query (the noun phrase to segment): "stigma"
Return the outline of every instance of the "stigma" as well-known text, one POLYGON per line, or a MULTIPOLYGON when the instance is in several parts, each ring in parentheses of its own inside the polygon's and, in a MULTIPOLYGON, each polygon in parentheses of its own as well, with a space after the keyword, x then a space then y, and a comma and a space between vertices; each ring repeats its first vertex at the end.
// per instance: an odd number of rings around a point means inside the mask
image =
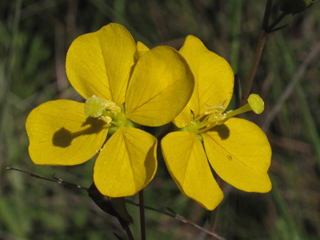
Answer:
POLYGON ((109 100, 105 100, 101 98, 94 95, 93 96, 87 99, 85 103, 85 113, 90 116, 96 118, 103 117, 101 118, 107 122, 111 122, 110 118, 111 119, 110 115, 115 115, 121 112, 121 108, 114 103, 113 101, 109 100))

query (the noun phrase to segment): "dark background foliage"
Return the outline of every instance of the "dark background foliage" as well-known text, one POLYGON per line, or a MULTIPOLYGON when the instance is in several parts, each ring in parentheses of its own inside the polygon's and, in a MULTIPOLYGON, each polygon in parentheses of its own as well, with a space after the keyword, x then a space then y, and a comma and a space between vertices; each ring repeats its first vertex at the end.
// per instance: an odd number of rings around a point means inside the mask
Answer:
MULTIPOLYGON (((132 34, 136 41, 141 41, 150 47, 165 44, 179 49, 187 35, 192 34, 201 39, 209 49, 226 58, 239 78, 242 88, 248 76, 260 30, 266 1, 244 0, 164 0, 113 1, 93 0, 39 0, 1 0, 0 5, 0 184, 0 239, 6 240, 25 239, 115 239, 113 231, 126 238, 116 219, 102 212, 87 195, 85 191, 40 180, 17 172, 5 170, 8 165, 50 178, 53 174, 62 179, 87 187, 91 185, 94 160, 75 167, 51 167, 34 165, 28 155, 28 141, 24 125, 29 112, 41 103, 55 99, 69 99, 83 101, 69 84, 65 74, 65 58, 68 47, 77 36, 94 31, 111 22, 123 24, 132 34)), ((252 90, 265 98, 266 111, 258 116, 248 113, 245 117, 264 127, 273 149, 272 163, 269 171, 273 184, 272 192, 266 194, 246 193, 225 185, 225 198, 221 205, 215 232, 227 239, 320 239, 320 233, 320 139, 319 135, 320 121, 319 101, 320 87, 319 56, 313 59, 270 124, 266 125, 266 120, 271 114, 304 61, 320 40, 320 3, 299 14, 286 17, 280 24, 293 24, 290 28, 269 34, 252 90)), ((159 158, 159 169, 155 178, 145 189, 145 204, 163 210, 168 207, 203 227, 208 227, 210 218, 215 217, 215 212, 211 215, 196 203, 182 195, 169 175, 161 158, 159 158)), ((148 239, 206 239, 204 233, 167 216, 147 210, 146 214, 148 239)), ((138 207, 129 205, 128 210, 135 220, 131 230, 139 240, 138 207)), ((280 14, 279 0, 273 4, 272 21, 280 14)), ((137 201, 137 196, 132 196, 130 200, 137 201)))

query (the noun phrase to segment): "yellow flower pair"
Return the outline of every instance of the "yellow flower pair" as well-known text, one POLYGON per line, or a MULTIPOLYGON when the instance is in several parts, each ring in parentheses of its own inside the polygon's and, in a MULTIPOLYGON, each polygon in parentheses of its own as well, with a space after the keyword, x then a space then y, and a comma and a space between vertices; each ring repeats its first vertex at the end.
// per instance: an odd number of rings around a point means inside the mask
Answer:
POLYGON ((254 124, 242 119, 228 119, 235 114, 224 112, 232 97, 233 83, 233 73, 227 62, 222 58, 207 50, 200 40, 192 36, 188 36, 184 45, 179 52, 167 46, 160 46, 150 50, 140 42, 136 44, 131 35, 122 25, 112 23, 95 32, 80 36, 72 43, 67 54, 66 69, 69 81, 79 94, 87 100, 83 103, 67 100, 58 100, 45 103, 33 110, 27 119, 26 128, 30 141, 29 150, 30 156, 34 163, 44 165, 75 165, 83 163, 99 153, 94 168, 94 181, 101 194, 112 197, 120 197, 132 195, 144 188, 153 178, 157 168, 157 138, 139 128, 142 126, 161 126, 173 121, 180 131, 170 133, 163 138, 161 145, 166 165, 181 191, 187 196, 194 199, 208 209, 213 209, 219 204, 223 195, 213 177, 208 161, 219 176, 232 185, 244 191, 265 192, 271 190, 271 186, 267 171, 270 165, 271 153, 270 146, 264 133, 254 124))

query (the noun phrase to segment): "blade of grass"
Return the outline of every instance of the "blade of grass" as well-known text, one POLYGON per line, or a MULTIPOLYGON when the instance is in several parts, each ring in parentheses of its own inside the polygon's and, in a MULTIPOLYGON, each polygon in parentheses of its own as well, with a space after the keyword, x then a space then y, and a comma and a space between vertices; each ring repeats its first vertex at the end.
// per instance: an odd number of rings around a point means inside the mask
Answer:
POLYGON ((294 219, 291 214, 287 205, 283 198, 280 190, 278 186, 277 182, 272 174, 270 174, 270 178, 272 183, 272 190, 271 192, 279 211, 281 213, 280 215, 284 218, 285 222, 286 228, 290 234, 290 239, 295 240, 304 239, 300 237, 298 229, 294 219))
MULTIPOLYGON (((290 82, 285 89, 277 103, 270 112, 262 128, 265 132, 268 129, 271 123, 274 119, 280 110, 283 104, 288 98, 292 93, 299 80, 301 79, 310 63, 317 57, 320 52, 320 42, 315 45, 311 47, 309 54, 299 68, 290 82)), ((290 61, 291 57, 287 58, 290 62, 290 69, 294 69, 292 60, 290 61)), ((320 155, 320 151, 319 149, 319 153, 320 155)), ((318 139, 319 141, 319 136, 318 139)))
POLYGON ((295 89, 298 97, 298 100, 300 104, 300 111, 302 112, 302 116, 303 116, 306 123, 307 132, 311 142, 314 147, 315 148, 313 148, 317 157, 316 159, 318 164, 319 169, 320 167, 320 137, 314 120, 312 116, 310 108, 305 96, 305 94, 302 87, 300 83, 298 83, 295 89))
POLYGON ((17 217, 18 215, 16 211, 13 211, 12 207, 9 204, 9 203, 8 199, 1 196, 0 199, 0 207, 1 217, 2 221, 8 229, 8 232, 13 235, 22 239, 25 239, 24 231, 21 230, 21 225, 17 223, 17 217))
POLYGON ((113 20, 122 18, 122 22, 124 26, 128 29, 130 33, 141 41, 148 46, 152 46, 151 45, 150 41, 141 34, 124 18, 123 19, 121 13, 114 11, 118 9, 115 9, 108 5, 109 4, 104 1, 98 0, 92 0, 90 1, 100 12, 109 17, 113 20))
POLYGON ((12 40, 10 45, 8 58, 7 60, 7 64, 5 72, 5 79, 2 84, 2 90, 0 93, 0 136, 3 136, 3 132, 5 128, 4 124, 6 113, 5 115, 7 104, 8 90, 10 83, 12 79, 12 76, 14 64, 15 48, 17 39, 17 35, 19 30, 19 25, 21 12, 21 8, 22 0, 17 0, 16 3, 14 16, 12 32, 12 40))
POLYGON ((118 14, 115 14, 114 19, 115 22, 121 24, 123 24, 125 17, 124 18, 125 14, 125 10, 126 2, 125 0, 118 0, 114 2, 114 12, 118 14))
POLYGON ((235 75, 235 85, 234 90, 235 96, 229 105, 230 109, 236 109, 236 106, 238 106, 240 101, 241 91, 241 85, 237 83, 241 82, 240 81, 237 74, 238 74, 239 61, 240 43, 241 18, 242 2, 244 1, 240 0, 233 0, 229 3, 231 8, 230 15, 232 16, 231 33, 230 32, 231 38, 231 45, 230 64, 232 68, 235 75))
POLYGON ((235 74, 238 73, 239 58, 240 40, 241 19, 242 2, 244 1, 240 0, 232 0, 231 2, 230 0, 231 12, 232 19, 231 38, 231 53, 230 64, 235 74))
MULTIPOLYGON (((298 81, 303 77, 307 68, 312 62, 320 53, 320 41, 311 47, 308 55, 298 69, 295 74, 291 81, 286 88, 279 99, 277 103, 274 107, 270 112, 262 128, 265 132, 268 129, 271 123, 280 111, 283 104, 293 92, 295 89, 298 97, 299 106, 303 116, 306 123, 309 138, 313 146, 315 153, 317 157, 318 166, 320 166, 320 137, 314 120, 311 113, 309 106, 307 102, 302 88, 298 81)), ((283 49, 286 62, 287 70, 289 74, 295 72, 296 67, 292 57, 288 48, 286 44, 282 44, 283 49)))

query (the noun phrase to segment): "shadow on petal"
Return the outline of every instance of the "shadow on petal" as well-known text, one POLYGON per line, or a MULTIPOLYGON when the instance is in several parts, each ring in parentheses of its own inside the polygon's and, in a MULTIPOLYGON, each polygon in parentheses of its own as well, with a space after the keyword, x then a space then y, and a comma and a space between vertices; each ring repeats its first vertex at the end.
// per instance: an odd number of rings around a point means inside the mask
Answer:
POLYGON ((52 140, 53 145, 60 147, 65 148, 71 145, 73 139, 82 135, 96 134, 100 132, 103 128, 105 124, 105 122, 96 118, 88 117, 84 123, 83 122, 82 127, 88 126, 89 124, 89 127, 83 130, 71 133, 70 131, 63 127, 54 133, 52 140))
POLYGON ((228 138, 229 138, 230 134, 230 129, 224 124, 222 125, 218 125, 211 129, 213 130, 210 131, 214 131, 217 132, 219 136, 222 139, 220 140, 224 140, 228 138))

